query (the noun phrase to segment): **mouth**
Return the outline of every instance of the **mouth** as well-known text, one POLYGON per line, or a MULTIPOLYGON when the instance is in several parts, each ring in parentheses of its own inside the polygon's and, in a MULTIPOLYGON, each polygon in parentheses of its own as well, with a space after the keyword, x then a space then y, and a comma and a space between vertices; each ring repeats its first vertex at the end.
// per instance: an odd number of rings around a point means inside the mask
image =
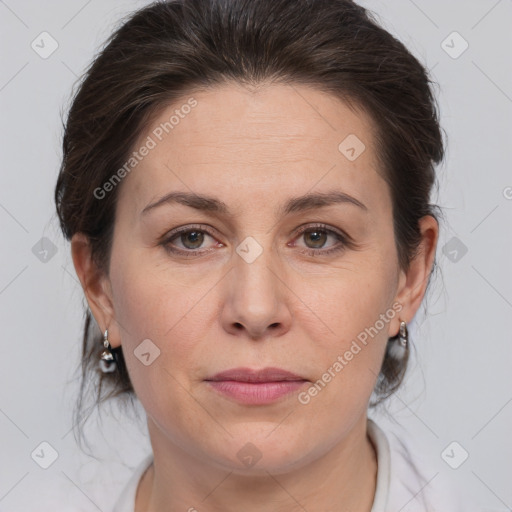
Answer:
POLYGON ((213 390, 228 398, 246 404, 261 405, 274 402, 298 390, 309 382, 306 378, 283 369, 277 368, 267 368, 260 370, 252 370, 248 368, 236 368, 216 374, 205 380, 213 390))

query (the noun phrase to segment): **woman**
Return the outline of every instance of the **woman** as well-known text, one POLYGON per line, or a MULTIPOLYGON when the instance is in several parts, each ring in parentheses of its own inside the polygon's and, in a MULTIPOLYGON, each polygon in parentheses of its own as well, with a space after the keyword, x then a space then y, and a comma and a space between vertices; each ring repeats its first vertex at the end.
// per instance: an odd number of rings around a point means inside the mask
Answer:
POLYGON ((156 3, 139 11, 121 26, 92 64, 73 101, 66 124, 63 161, 55 193, 62 230, 71 244, 73 261, 89 305, 84 334, 83 377, 87 381, 100 363, 99 397, 136 395, 145 409, 153 453, 140 463, 116 504, 115 511, 339 511, 458 510, 455 504, 423 475, 407 465, 378 426, 366 416, 373 392, 380 402, 398 387, 405 371, 411 342, 407 328, 423 300, 435 260, 438 225, 430 194, 444 149, 435 103, 424 67, 363 8, 348 0, 181 0, 156 3), (102 335, 90 331, 92 316, 102 335))

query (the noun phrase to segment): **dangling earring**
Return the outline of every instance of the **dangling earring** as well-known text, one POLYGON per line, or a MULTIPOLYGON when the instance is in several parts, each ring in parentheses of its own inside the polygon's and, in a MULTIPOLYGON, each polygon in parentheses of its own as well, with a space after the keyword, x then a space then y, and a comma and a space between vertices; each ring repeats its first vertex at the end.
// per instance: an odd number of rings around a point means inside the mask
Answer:
POLYGON ((101 354, 99 364, 100 369, 104 373, 108 373, 112 372, 116 370, 116 363, 113 355, 111 351, 111 347, 108 338, 108 329, 106 329, 103 338, 103 343, 104 349, 101 354))
POLYGON ((397 360, 400 360, 404 358, 406 353, 409 348, 408 336, 408 332, 407 325, 405 321, 400 322, 399 332, 394 338, 390 338, 388 346, 388 352, 391 357, 397 360))
POLYGON ((400 323, 399 334, 399 340, 402 347, 406 348, 408 343, 408 332, 407 325, 405 321, 401 321, 400 323))

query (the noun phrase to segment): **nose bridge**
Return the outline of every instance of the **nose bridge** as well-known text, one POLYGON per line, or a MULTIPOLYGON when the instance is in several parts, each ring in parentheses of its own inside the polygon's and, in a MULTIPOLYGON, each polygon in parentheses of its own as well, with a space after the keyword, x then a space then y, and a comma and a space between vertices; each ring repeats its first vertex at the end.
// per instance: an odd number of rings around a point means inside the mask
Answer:
POLYGON ((288 311, 282 285, 276 276, 279 272, 280 267, 277 256, 273 251, 271 236, 262 236, 257 239, 249 236, 238 245, 234 258, 228 293, 224 307, 223 320, 226 329, 231 332, 238 332, 242 326, 251 337, 262 337, 269 328, 284 332, 289 326, 290 315, 288 311))
POLYGON ((262 236, 256 238, 249 236, 240 243, 236 249, 236 254, 234 258, 235 286, 244 292, 247 297, 249 291, 258 295, 267 295, 267 299, 272 298, 276 292, 275 277, 271 269, 275 272, 276 260, 272 245, 271 238, 262 236))

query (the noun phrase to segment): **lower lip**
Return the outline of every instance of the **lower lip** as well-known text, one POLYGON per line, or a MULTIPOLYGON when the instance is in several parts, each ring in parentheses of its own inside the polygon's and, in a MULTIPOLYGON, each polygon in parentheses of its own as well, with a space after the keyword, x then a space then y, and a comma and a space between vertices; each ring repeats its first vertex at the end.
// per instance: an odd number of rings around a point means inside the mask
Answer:
POLYGON ((226 396, 246 404, 265 404, 273 402, 300 389, 307 381, 303 380, 301 381, 290 381, 268 382, 253 383, 234 381, 207 381, 215 390, 226 396))

